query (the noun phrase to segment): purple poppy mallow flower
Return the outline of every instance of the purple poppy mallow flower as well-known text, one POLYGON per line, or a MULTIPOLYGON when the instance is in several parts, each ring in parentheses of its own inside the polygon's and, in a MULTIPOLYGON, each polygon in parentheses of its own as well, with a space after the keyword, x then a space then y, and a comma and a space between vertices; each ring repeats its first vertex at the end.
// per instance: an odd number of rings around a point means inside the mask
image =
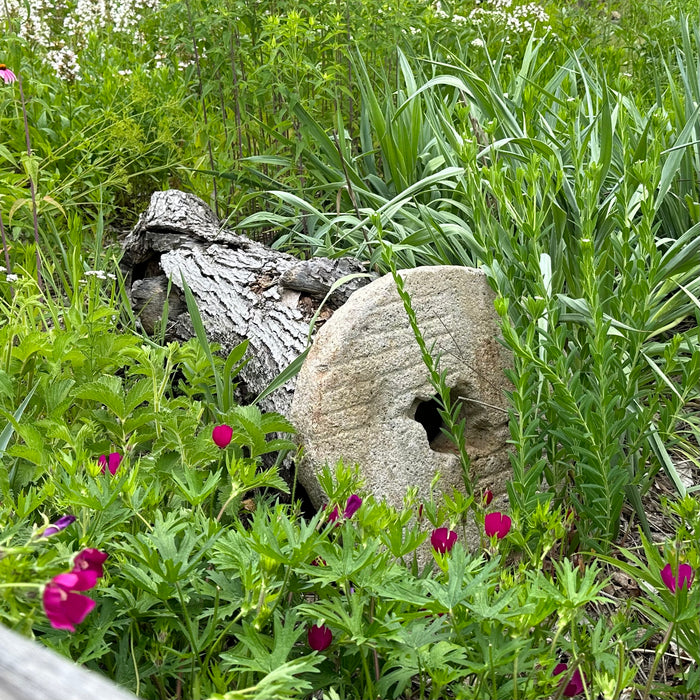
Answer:
POLYGON ((75 632, 75 626, 83 621, 88 614, 95 606, 95 601, 83 595, 73 592, 77 589, 72 584, 72 580, 78 578, 71 574, 63 574, 56 577, 45 586, 42 598, 43 605, 45 613, 52 627, 75 632))
POLYGON ((65 529, 76 521, 76 517, 72 515, 64 515, 55 522, 46 527, 42 534, 43 537, 48 537, 57 533, 65 529))
POLYGON ((122 454, 114 452, 107 455, 100 455, 98 462, 101 467, 101 473, 104 474, 108 470, 111 475, 114 476, 118 469, 122 460, 122 454))
POLYGON ((338 507, 337 504, 329 514, 328 517, 328 522, 331 523, 336 522, 337 525, 338 523, 337 522, 340 516, 338 507))
MULTIPOLYGON (((583 677, 579 669, 577 667, 562 692, 563 697, 574 697, 584 692, 584 686, 583 677)), ((565 672, 568 668, 567 664, 563 663, 559 663, 555 667, 551 676, 557 676, 565 672)))
POLYGON ((435 551, 441 554, 449 553, 457 541, 458 537, 457 533, 445 527, 441 527, 434 530, 431 535, 431 545, 435 551))
POLYGON ((482 502, 485 507, 489 505, 492 502, 493 498, 493 492, 489 489, 488 488, 483 491, 482 492, 482 502))
POLYGON ((308 643, 311 648, 316 651, 322 651, 329 647, 332 642, 333 636, 331 631, 326 625, 314 625, 309 628, 307 635, 308 643))
POLYGON ((212 438, 216 445, 221 449, 226 448, 231 442, 233 435, 233 428, 225 424, 214 426, 212 433, 212 438))
POLYGON ((672 593, 682 590, 684 587, 689 591, 694 577, 694 573, 692 567, 687 564, 680 564, 678 568, 678 574, 674 576, 670 563, 661 570, 661 577, 663 582, 672 593))
POLYGON ((104 575, 103 565, 109 555, 94 548, 86 548, 79 553, 75 558, 73 564, 73 569, 71 573, 77 575, 80 579, 82 585, 86 585, 85 590, 94 586, 99 578, 104 575))
POLYGON ((0 77, 4 82, 6 84, 12 83, 16 81, 17 77, 13 71, 7 67, 4 63, 0 63, 0 77))
POLYGON ((512 522, 509 516, 499 512, 494 512, 486 515, 485 518, 485 532, 488 537, 497 536, 499 540, 506 536, 510 530, 512 522))
POLYGON ((347 519, 351 518, 357 511, 361 506, 362 500, 357 494, 352 494, 348 499, 343 515, 347 519))

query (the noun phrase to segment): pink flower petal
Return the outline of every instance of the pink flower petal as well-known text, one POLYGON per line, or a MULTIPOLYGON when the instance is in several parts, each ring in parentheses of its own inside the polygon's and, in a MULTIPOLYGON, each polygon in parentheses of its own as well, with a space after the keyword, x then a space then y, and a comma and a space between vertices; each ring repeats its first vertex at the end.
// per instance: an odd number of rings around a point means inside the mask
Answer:
POLYGON ((334 522, 338 520, 339 516, 339 510, 337 504, 328 516, 328 522, 334 522))
POLYGON ((332 642, 333 636, 331 631, 327 626, 323 625, 320 626, 314 625, 309 628, 307 635, 308 643, 313 650, 322 651, 329 647, 332 642))
POLYGON ((95 606, 95 601, 83 595, 66 590, 56 582, 56 578, 45 587, 42 600, 45 613, 52 627, 75 632, 75 625, 80 624, 95 606))
POLYGON ((225 424, 215 426, 212 432, 212 438, 216 445, 221 449, 223 449, 229 445, 232 439, 233 431, 232 427, 225 424))
POLYGON ((507 535, 510 530, 512 522, 509 516, 498 512, 493 513, 490 513, 485 516, 485 531, 487 536, 490 537, 497 535, 498 539, 501 539, 507 535))
POLYGON ((676 578, 673 574, 672 569, 670 564, 666 564, 664 568, 661 571, 661 578, 664 583, 671 592, 675 592, 676 588, 676 578))
POLYGON ((94 571, 98 578, 103 576, 103 565, 109 555, 94 548, 86 548, 79 553, 75 558, 73 572, 88 571, 94 571))
POLYGON ((109 456, 101 455, 98 460, 101 467, 101 472, 104 474, 108 469, 112 476, 115 475, 120 465, 122 458, 121 453, 114 452, 109 454, 109 456))
POLYGON ((349 497, 343 514, 345 518, 351 518, 360 507, 362 503, 362 499, 358 495, 354 494, 349 497))
POLYGON ((685 587, 689 591, 693 581, 694 575, 693 568, 689 565, 684 563, 679 566, 678 573, 678 586, 679 590, 685 587))
POLYGON ((435 529, 431 535, 431 544, 436 552, 443 554, 450 552, 454 545, 457 541, 458 537, 457 533, 445 527, 435 529))

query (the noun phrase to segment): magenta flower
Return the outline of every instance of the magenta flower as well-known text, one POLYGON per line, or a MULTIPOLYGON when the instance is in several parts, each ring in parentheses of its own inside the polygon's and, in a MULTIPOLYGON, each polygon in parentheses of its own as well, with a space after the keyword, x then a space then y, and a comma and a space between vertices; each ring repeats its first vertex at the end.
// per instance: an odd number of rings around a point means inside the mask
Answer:
POLYGON ((72 515, 64 515, 55 522, 46 527, 42 535, 44 537, 48 537, 57 533, 65 529, 74 522, 76 521, 76 517, 72 515))
POLYGON ((692 567, 687 564, 680 564, 678 568, 678 573, 677 577, 673 574, 671 564, 667 564, 661 571, 661 576, 662 580, 672 593, 681 590, 685 587, 689 591, 694 577, 694 573, 692 567))
POLYGON ((101 473, 105 473, 108 469, 111 475, 115 475, 119 467, 122 460, 121 453, 113 452, 107 456, 103 454, 99 457, 98 462, 101 467, 101 473))
POLYGON ((215 426, 212 432, 212 438, 216 445, 221 449, 226 448, 230 443, 232 439, 233 433, 232 427, 225 424, 215 426))
POLYGON ((485 507, 486 507, 492 502, 493 498, 493 493, 490 489, 486 488, 482 493, 482 502, 485 507))
POLYGON ((0 78, 2 78, 5 84, 16 82, 17 78, 13 71, 7 67, 4 63, 0 63, 0 78))
POLYGON ((88 548, 83 550, 75 557, 73 569, 71 573, 77 575, 83 582, 87 583, 92 582, 87 588, 79 590, 85 590, 92 587, 96 584, 97 579, 103 577, 103 564, 109 555, 94 548, 88 548))
POLYGON ((485 516, 485 531, 487 536, 491 537, 496 534, 499 540, 506 536, 510 530, 511 526, 511 521, 510 517, 499 512, 493 512, 495 513, 490 513, 485 516))
MULTIPOLYGON (((563 697, 573 697, 580 694, 584 691, 584 685, 582 676, 580 670, 576 668, 571 678, 562 692, 563 697)), ((552 675, 557 676, 565 672, 568 667, 566 663, 560 663, 555 666, 552 675)))
POLYGON ((45 613, 52 627, 56 629, 64 629, 74 632, 77 624, 81 623, 95 606, 95 601, 83 595, 73 592, 77 590, 87 590, 82 585, 79 577, 74 574, 60 574, 52 579, 44 588, 42 600, 45 613))
POLYGON ((457 533, 445 527, 435 529, 431 535, 431 544, 436 552, 443 554, 450 552, 454 545, 457 541, 458 537, 457 533))
POLYGON ((333 523, 331 522, 335 522, 340 518, 339 513, 338 506, 336 505, 328 516, 328 522, 333 523))
POLYGON ((362 499, 356 494, 352 494, 348 499, 345 509, 343 514, 345 518, 351 518, 357 511, 360 507, 362 503, 362 499))
POLYGON ((307 635, 309 645, 313 650, 322 651, 329 647, 332 642, 333 635, 330 629, 324 625, 319 626, 314 625, 309 628, 307 635))

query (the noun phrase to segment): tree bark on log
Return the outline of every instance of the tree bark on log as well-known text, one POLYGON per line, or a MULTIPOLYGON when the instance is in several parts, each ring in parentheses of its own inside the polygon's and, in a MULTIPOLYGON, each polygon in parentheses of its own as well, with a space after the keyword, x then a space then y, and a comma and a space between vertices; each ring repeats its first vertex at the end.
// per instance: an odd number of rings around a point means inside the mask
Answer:
MULTIPOLYGON (((209 341, 220 344, 225 353, 246 338, 249 342, 248 356, 250 360, 240 374, 241 387, 249 397, 256 396, 288 365, 303 352, 307 344, 311 319, 334 282, 348 275, 367 272, 362 262, 348 258, 337 259, 315 258, 303 261, 223 228, 210 208, 196 196, 175 190, 154 193, 149 206, 132 232, 126 237, 121 265, 132 304, 146 332, 152 333, 163 312, 166 296, 168 300, 167 339, 187 340, 194 335, 183 295, 183 277, 196 300, 209 341)), ((288 417, 294 390, 293 379, 259 403, 262 410, 276 411, 288 417)), ((357 289, 371 280, 365 276, 353 278, 334 292, 318 318, 323 321, 357 289)))

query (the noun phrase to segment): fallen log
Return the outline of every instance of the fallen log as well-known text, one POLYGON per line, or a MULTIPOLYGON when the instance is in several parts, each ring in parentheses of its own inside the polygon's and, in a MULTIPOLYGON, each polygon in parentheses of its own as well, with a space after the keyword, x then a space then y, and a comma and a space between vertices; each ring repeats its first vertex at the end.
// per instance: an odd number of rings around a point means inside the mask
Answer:
MULTIPOLYGON (((210 208, 196 196, 175 190, 154 193, 149 206, 125 241, 121 266, 132 305, 146 332, 152 333, 161 318, 167 297, 168 309, 166 338, 184 341, 195 335, 183 296, 183 279, 193 294, 210 341, 219 344, 225 354, 246 338, 249 342, 248 363, 241 372, 239 390, 244 392, 243 400, 257 396, 286 367, 303 352, 307 345, 311 320, 334 282, 346 276, 366 272, 364 264, 351 258, 314 258, 303 261, 223 228, 210 208)), ((295 381, 293 377, 282 387, 260 402, 261 409, 289 416, 295 381)), ((355 277, 335 290, 319 316, 320 323, 348 299, 351 293, 371 280, 367 277, 355 277)))

